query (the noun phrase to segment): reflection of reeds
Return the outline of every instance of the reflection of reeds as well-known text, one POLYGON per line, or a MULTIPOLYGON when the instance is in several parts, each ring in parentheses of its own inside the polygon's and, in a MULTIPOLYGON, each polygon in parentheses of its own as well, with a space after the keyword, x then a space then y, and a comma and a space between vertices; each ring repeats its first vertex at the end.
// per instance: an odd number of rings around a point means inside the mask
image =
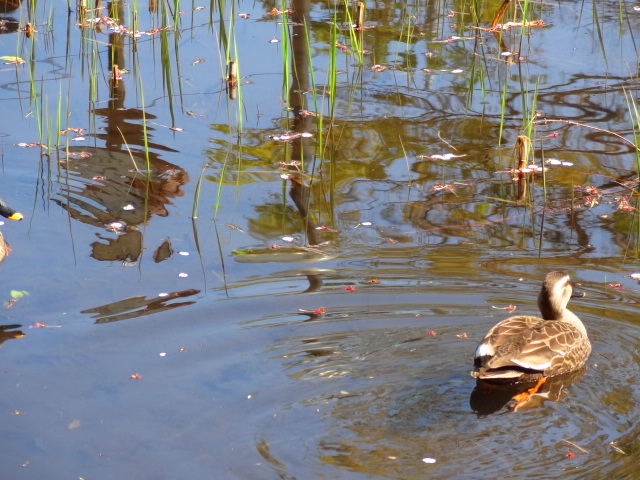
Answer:
MULTIPOLYGON (((358 27, 357 21, 352 18, 348 0, 345 0, 345 14, 347 18, 347 26, 349 34, 352 52, 356 55, 360 68, 363 64, 362 41, 362 27, 358 27)), ((356 10, 356 17, 361 15, 364 19, 364 7, 363 5, 360 11, 356 10)))
POLYGON ((356 17, 355 28, 358 29, 362 29, 364 26, 365 7, 364 3, 360 1, 356 3, 356 17))
POLYGON ((640 113, 638 110, 637 105, 631 93, 624 90, 625 97, 627 104, 630 116, 633 135, 633 143, 635 147, 636 167, 638 173, 640 174, 640 113))
POLYGON ((531 142, 529 137, 525 135, 521 135, 517 137, 516 145, 517 157, 518 161, 517 168, 517 177, 518 189, 516 201, 521 202, 525 200, 527 192, 527 188, 526 175, 524 171, 528 164, 531 153, 531 142))

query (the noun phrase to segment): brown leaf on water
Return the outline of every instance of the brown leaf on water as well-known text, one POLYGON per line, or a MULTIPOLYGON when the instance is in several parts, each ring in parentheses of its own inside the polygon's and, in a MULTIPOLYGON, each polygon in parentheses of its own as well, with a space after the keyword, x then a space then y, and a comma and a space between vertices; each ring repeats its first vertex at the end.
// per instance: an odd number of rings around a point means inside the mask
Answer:
POLYGON ((233 224, 227 223, 224 225, 234 230, 241 232, 243 232, 243 231, 240 227, 233 224))
MULTIPOLYGON (((588 450, 587 450, 582 447, 581 447, 573 442, 569 441, 570 440, 563 439, 564 442, 573 447, 577 449, 583 453, 587 454, 589 453, 588 450)), ((574 455, 575 457, 575 454, 574 455)))
POLYGON ((304 313, 310 313, 318 315, 321 315, 326 313, 326 311, 325 307, 319 307, 318 309, 312 310, 299 309, 299 312, 304 313))
POLYGON ((510 305, 503 307, 499 307, 493 306, 490 308, 504 310, 511 312, 512 311, 514 311, 518 308, 515 306, 510 304, 510 305))
POLYGON ((25 148, 38 147, 38 146, 42 148, 48 149, 49 148, 45 145, 41 143, 37 142, 28 143, 20 142, 22 143, 12 144, 15 146, 21 147, 25 148))
POLYGON ((24 27, 21 31, 25 34, 27 38, 29 38, 35 33, 37 33, 37 29, 36 31, 31 23, 26 23, 24 27))
POLYGON ((612 441, 608 443, 611 447, 612 448, 619 453, 626 455, 626 452, 625 452, 617 446, 618 441, 612 441))
POLYGON ((80 427, 81 423, 80 421, 81 420, 75 419, 66 427, 71 430, 80 427))

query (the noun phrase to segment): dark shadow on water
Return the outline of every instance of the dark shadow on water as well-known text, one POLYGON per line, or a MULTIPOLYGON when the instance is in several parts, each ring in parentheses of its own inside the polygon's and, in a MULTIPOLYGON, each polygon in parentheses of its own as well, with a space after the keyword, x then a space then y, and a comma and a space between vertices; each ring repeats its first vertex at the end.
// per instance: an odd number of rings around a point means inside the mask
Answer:
POLYGON ((191 305, 196 301, 181 302, 168 304, 168 302, 176 298, 182 298, 192 296, 200 293, 200 290, 194 289, 185 290, 173 292, 161 297, 156 297, 149 299, 143 296, 137 296, 81 311, 81 313, 90 314, 94 314, 95 324, 109 323, 127 319, 136 318, 180 307, 191 305))
POLYGON ((565 391, 568 386, 582 377, 587 368, 582 368, 576 371, 549 378, 527 401, 517 404, 511 400, 514 396, 524 392, 535 386, 537 382, 504 383, 500 383, 477 380, 476 385, 470 396, 469 402, 472 410, 479 416, 487 416, 498 412, 505 408, 504 413, 511 411, 522 411, 541 407, 547 399, 556 402, 566 395, 565 391))
POLYGON ((23 327, 19 324, 12 324, 10 325, 4 325, 0 326, 0 345, 6 341, 9 340, 23 337, 26 335, 20 330, 14 330, 23 327))

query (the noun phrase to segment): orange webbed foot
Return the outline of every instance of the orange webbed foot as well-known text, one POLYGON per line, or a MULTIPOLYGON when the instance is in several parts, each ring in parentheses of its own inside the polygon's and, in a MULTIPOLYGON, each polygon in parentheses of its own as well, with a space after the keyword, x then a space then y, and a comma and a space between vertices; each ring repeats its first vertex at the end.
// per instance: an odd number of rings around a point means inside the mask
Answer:
POLYGON ((524 403, 528 401, 533 394, 537 393, 540 388, 545 382, 547 379, 547 377, 543 377, 538 380, 535 386, 519 394, 513 396, 512 399, 515 403, 510 406, 510 408, 515 408, 519 405, 524 403))

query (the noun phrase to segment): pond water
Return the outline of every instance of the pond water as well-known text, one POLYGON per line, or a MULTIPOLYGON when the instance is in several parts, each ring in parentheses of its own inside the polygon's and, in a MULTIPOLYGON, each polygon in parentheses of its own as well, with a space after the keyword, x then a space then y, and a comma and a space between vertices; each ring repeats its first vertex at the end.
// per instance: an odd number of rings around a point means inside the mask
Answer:
POLYGON ((5 454, 0 477, 13 479, 126 478, 144 479, 399 478, 636 478, 640 451, 640 331, 638 266, 638 158, 633 141, 638 127, 638 38, 640 10, 633 2, 531 2, 507 6, 499 35, 489 30, 501 2, 366 2, 364 28, 354 30, 355 5, 339 2, 107 3, 84 9, 58 2, 3 2, 0 29, 0 150, 3 199, 26 217, 1 228, 12 250, 0 269, 2 312, 0 446, 5 454), (584 371, 551 382, 528 408, 512 412, 501 402, 490 406, 469 375, 475 346, 490 326, 515 311, 535 314, 540 281, 550 270, 566 270, 587 294, 570 304, 587 326, 594 349, 584 371), (519 135, 531 139, 533 172, 517 174, 514 146, 519 135), (235 60, 240 78, 228 83, 227 60, 235 60))

